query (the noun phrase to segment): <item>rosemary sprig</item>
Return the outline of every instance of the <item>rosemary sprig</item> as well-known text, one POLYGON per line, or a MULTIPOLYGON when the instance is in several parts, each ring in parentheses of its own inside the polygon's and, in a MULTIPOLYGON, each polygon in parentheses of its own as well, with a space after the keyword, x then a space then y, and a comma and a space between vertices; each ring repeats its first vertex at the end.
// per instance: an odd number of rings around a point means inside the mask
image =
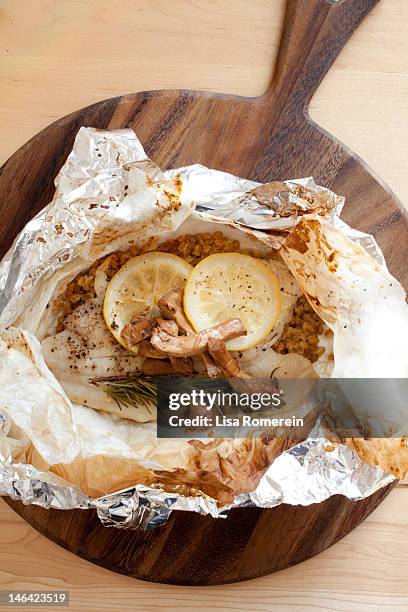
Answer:
POLYGON ((157 398, 157 389, 155 381, 152 377, 136 374, 124 377, 114 376, 93 378, 90 382, 95 385, 109 397, 115 401, 120 409, 124 406, 127 407, 135 407, 144 406, 151 414, 151 408, 156 404, 157 398))

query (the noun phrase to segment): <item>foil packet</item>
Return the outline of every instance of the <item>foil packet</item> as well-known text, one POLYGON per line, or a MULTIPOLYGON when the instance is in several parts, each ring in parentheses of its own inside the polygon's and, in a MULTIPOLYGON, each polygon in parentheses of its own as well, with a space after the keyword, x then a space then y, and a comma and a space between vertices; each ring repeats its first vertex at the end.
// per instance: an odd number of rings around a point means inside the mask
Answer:
MULTIPOLYGON (((388 273, 382 254, 373 237, 348 227, 339 217, 345 200, 308 178, 269 183, 264 185, 199 165, 163 171, 148 158, 132 130, 103 130, 80 128, 72 151, 55 181, 56 189, 53 201, 24 227, 0 265, 0 374, 3 392, 0 396, 0 494, 48 508, 95 508, 104 526, 149 529, 165 523, 172 510, 187 510, 222 518, 231 507, 252 505, 268 508, 283 503, 309 505, 339 493, 355 500, 367 497, 405 472, 405 458, 398 473, 392 474, 387 465, 395 460, 396 447, 384 453, 382 446, 371 462, 364 459, 367 450, 347 440, 338 439, 319 421, 306 440, 279 452, 250 492, 237 495, 226 504, 199 490, 188 496, 182 488, 171 491, 138 482, 105 495, 86 494, 79 483, 71 483, 63 470, 56 474, 49 466, 73 464, 82 450, 76 432, 93 429, 109 435, 120 430, 121 423, 111 415, 95 415, 90 407, 73 405, 42 359, 40 342, 49 323, 44 313, 51 298, 80 272, 87 269, 95 260, 135 242, 169 238, 183 225, 194 228, 194 223, 213 223, 257 239, 263 247, 277 249, 307 296, 314 294, 308 276, 302 277, 296 243, 312 230, 316 248, 305 263, 316 266, 315 254, 322 251, 323 238, 329 234, 341 269, 333 291, 333 277, 317 266, 317 291, 325 293, 316 310, 338 339, 335 377, 351 377, 346 352, 352 341, 344 332, 344 318, 351 314, 335 308, 341 293, 353 285, 355 272, 343 266, 342 257, 362 261, 367 268, 357 274, 366 281, 370 303, 386 296, 397 321, 383 341, 383 354, 370 358, 364 353, 366 328, 357 336, 359 361, 364 364, 362 376, 376 376, 388 364, 392 376, 408 376, 407 359, 396 360, 401 343, 406 344, 408 325, 404 290, 388 273), (16 362, 25 379, 15 377, 16 362), (26 399, 38 396, 35 405, 26 399), (378 454, 386 459, 378 463, 378 454)), ((103 477, 109 463, 109 451, 114 459, 119 445, 103 448, 105 460, 102 467, 95 452, 93 468, 103 477)), ((139 459, 144 470, 155 470, 160 462, 157 454, 139 459)), ((350 299, 364 311, 367 303, 350 293, 350 299)), ((167 460, 167 469, 179 450, 171 446, 167 460)), ((86 440, 88 450, 99 445, 96 435, 86 440)), ((152 439, 154 426, 143 424, 141 430, 152 439)), ((128 466, 133 458, 122 449, 128 466)), ((381 303, 380 317, 387 316, 381 303)))

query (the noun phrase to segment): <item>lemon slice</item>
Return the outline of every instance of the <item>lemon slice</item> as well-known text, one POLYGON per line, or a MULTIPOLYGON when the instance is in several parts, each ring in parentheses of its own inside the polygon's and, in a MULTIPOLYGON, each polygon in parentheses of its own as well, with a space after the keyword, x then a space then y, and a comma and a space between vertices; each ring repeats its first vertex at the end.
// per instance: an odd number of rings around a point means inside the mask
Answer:
POLYGON ((246 255, 234 253, 212 254, 200 262, 191 273, 184 290, 184 308, 186 315, 197 332, 232 318, 240 318, 247 331, 247 335, 231 340, 226 343, 229 350, 245 350, 259 344, 271 331, 279 315, 281 307, 281 296, 278 278, 271 269, 258 259, 246 255))
MULTIPOLYGON (((160 298, 172 289, 184 286, 187 279, 193 268, 188 262, 175 255, 154 251, 132 258, 113 276, 106 289, 103 306, 103 316, 109 329, 118 342, 127 348, 121 336, 122 329, 129 321, 133 315, 143 312, 146 308, 150 309, 153 315, 159 315, 157 303, 160 298)), ((134 352, 138 352, 136 346, 134 352)))

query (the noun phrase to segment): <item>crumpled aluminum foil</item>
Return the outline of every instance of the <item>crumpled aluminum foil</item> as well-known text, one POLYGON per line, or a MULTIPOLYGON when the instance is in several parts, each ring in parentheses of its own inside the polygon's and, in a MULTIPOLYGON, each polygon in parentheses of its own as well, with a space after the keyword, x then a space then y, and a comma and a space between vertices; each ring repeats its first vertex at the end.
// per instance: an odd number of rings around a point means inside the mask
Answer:
POLYGON ((98 516, 103 525, 132 529, 139 528, 149 530, 166 523, 173 510, 191 511, 216 518, 226 518, 231 508, 254 506, 270 509, 284 503, 294 505, 307 505, 323 501, 333 495, 340 494, 352 500, 360 500, 374 493, 394 480, 393 476, 385 473, 381 468, 370 466, 361 461, 353 450, 341 443, 333 447, 332 434, 318 422, 308 439, 285 451, 277 458, 264 474, 254 492, 237 496, 232 504, 220 508, 215 501, 207 496, 184 496, 143 485, 139 485, 96 499, 92 499, 83 494, 78 487, 69 485, 54 475, 38 471, 33 466, 25 464, 12 464, 0 455, 0 495, 6 495, 25 504, 35 504, 46 508, 69 509, 79 508, 83 509, 96 508, 98 516), (331 440, 326 439, 331 434, 331 440))
MULTIPOLYGON (((139 484, 100 498, 92 499, 82 493, 80 489, 47 472, 42 472, 25 463, 14 463, 5 449, 10 447, 10 439, 4 444, 11 427, 9 416, 0 415, 0 493, 29 504, 58 509, 95 508, 102 523, 107 526, 150 529, 165 523, 173 510, 186 510, 221 518, 226 517, 230 508, 252 505, 267 508, 283 503, 307 505, 320 502, 335 494, 342 494, 353 500, 365 498, 395 479, 380 468, 366 465, 351 448, 339 443, 333 447, 333 435, 318 422, 307 440, 282 453, 267 470, 254 491, 237 497, 231 505, 219 508, 214 500, 205 495, 188 497, 139 484)), ((152 172, 161 172, 147 157, 140 142, 131 130, 102 131, 91 128, 80 128, 73 150, 55 182, 57 190, 53 202, 27 224, 0 265, 0 308, 1 322, 6 325, 23 312, 41 278, 65 265, 88 240, 97 224, 105 218, 114 218, 118 203, 123 199, 123 178, 134 163, 147 164, 152 172)), ((198 165, 164 172, 166 178, 183 177, 183 189, 203 217, 237 226, 257 236, 269 236, 271 230, 289 229, 296 223, 297 211, 319 212, 320 200, 330 203, 330 219, 353 239, 361 244, 382 264, 384 259, 373 238, 346 226, 339 218, 344 199, 316 185, 311 178, 262 185, 198 165), (318 198, 307 199, 307 190, 320 194, 318 198), (306 191, 300 196, 299 187, 306 191)))

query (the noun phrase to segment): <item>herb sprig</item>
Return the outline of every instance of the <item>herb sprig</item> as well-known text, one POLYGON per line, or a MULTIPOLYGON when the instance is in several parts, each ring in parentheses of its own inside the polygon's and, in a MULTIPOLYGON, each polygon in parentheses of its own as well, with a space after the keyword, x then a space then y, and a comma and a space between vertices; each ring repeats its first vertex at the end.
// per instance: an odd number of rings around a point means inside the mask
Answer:
POLYGON ((157 397, 157 387, 153 377, 136 374, 124 377, 115 376, 93 378, 90 382, 95 385, 109 397, 115 401, 120 409, 123 407, 139 407, 142 405, 150 414, 152 409, 156 405, 157 397))

